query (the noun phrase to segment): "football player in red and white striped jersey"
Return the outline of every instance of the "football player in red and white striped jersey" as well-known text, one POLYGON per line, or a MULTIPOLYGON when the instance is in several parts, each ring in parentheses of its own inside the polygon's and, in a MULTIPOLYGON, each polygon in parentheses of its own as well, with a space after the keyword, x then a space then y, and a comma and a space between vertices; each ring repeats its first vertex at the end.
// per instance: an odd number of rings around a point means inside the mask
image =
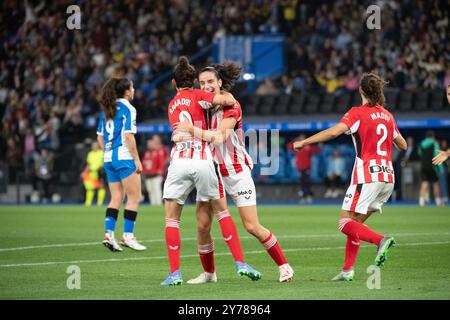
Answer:
MULTIPOLYGON (((165 286, 172 285, 178 285, 183 282, 180 267, 180 248, 181 244, 179 228, 181 214, 184 203, 193 188, 197 188, 197 197, 211 205, 215 214, 220 216, 226 226, 223 232, 236 264, 238 274, 249 276, 253 280, 258 280, 262 275, 245 263, 239 238, 234 222, 228 223, 231 219, 224 194, 222 181, 217 164, 214 160, 209 144, 196 137, 175 143, 171 153, 171 161, 164 187, 164 192, 166 219, 165 235, 170 267, 170 272, 167 278, 160 284, 165 286)), ((169 122, 174 130, 176 123, 185 120, 199 128, 207 128, 205 115, 205 111, 215 105, 231 106, 235 103, 234 97, 228 93, 211 93, 193 89, 194 82, 196 77, 196 69, 190 65, 187 57, 181 57, 178 64, 174 70, 173 86, 177 89, 177 93, 170 103, 168 109, 169 122)))
MULTIPOLYGON (((233 106, 220 109, 209 109, 209 130, 197 128, 186 122, 180 124, 180 128, 188 131, 196 137, 200 137, 204 140, 214 143, 214 153, 219 165, 227 193, 232 197, 238 208, 243 224, 247 231, 258 239, 278 266, 280 274, 279 281, 284 283, 293 279, 294 271, 288 263, 275 236, 259 223, 256 204, 256 192, 254 182, 251 175, 253 164, 252 160, 245 148, 242 126, 242 110, 240 105, 237 101, 233 106)), ((210 204, 197 198, 197 218, 199 229, 198 238, 199 252, 205 272, 198 277, 187 282, 194 284, 208 282, 210 278, 215 278, 213 259, 207 259, 208 255, 213 257, 213 244, 210 232, 212 221, 212 213, 210 204), (213 262, 208 264, 208 260, 213 262)), ((239 79, 242 68, 237 64, 230 62, 202 69, 199 74, 199 81, 202 91, 219 93, 221 89, 228 91, 233 87, 235 80, 239 79)))
POLYGON ((399 132, 393 116, 382 105, 385 101, 383 90, 385 84, 384 80, 374 73, 366 73, 361 77, 359 90, 362 100, 361 106, 351 108, 343 117, 339 123, 304 140, 295 142, 293 147, 299 151, 305 146, 310 144, 328 141, 337 137, 344 133, 351 134, 356 152, 356 157, 351 179, 351 183, 346 193, 339 221, 339 229, 348 236, 345 254, 345 264, 342 271, 332 280, 352 280, 354 275, 354 265, 361 240, 375 244, 378 248, 375 264, 380 267, 386 258, 388 249, 395 243, 393 237, 385 237, 368 228, 363 222, 374 212, 381 211, 381 207, 391 196, 394 186, 394 176, 391 155, 393 145, 402 150, 406 150, 408 144, 399 132))

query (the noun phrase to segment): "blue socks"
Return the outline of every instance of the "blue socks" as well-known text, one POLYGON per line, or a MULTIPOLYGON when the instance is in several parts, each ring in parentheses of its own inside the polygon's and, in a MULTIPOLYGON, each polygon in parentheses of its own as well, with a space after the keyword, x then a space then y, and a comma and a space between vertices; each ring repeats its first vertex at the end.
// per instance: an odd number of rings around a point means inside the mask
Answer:
POLYGON ((112 208, 108 208, 106 209, 105 224, 105 233, 106 233, 109 231, 115 232, 116 223, 118 215, 119 210, 117 209, 112 208))
POLYGON ((125 209, 124 214, 124 233, 133 233, 135 223, 137 214, 137 212, 135 211, 125 209))

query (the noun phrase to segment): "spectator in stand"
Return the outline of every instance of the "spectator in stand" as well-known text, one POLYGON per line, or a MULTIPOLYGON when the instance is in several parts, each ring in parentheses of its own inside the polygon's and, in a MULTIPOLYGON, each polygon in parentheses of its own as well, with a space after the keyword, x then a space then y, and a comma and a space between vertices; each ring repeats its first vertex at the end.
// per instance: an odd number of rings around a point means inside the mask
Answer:
POLYGON ((33 171, 34 153, 35 155, 36 150, 35 137, 31 128, 27 128, 26 130, 26 134, 24 138, 24 151, 23 155, 24 159, 25 173, 28 179, 29 178, 30 178, 33 171))
POLYGON ((147 140, 147 149, 144 155, 142 163, 143 165, 143 173, 145 176, 145 183, 151 205, 162 205, 162 183, 165 175, 167 164, 168 152, 166 148, 162 145, 160 137, 158 135, 154 135, 151 139, 147 140))
POLYGON ((327 93, 332 93, 336 92, 336 90, 343 86, 344 82, 337 76, 336 71, 336 70, 331 67, 329 67, 327 71, 322 71, 317 75, 316 79, 319 84, 323 87, 324 87, 327 93))
POLYGON ((272 79, 270 78, 266 78, 262 84, 258 87, 255 94, 260 96, 277 94, 278 92, 278 90, 275 85, 272 79))
POLYGON ((345 169, 345 160, 338 149, 335 149, 332 156, 329 157, 327 163, 327 174, 326 181, 327 189, 325 194, 325 198, 336 198, 341 194, 339 189, 342 185, 346 174, 345 169))
POLYGON ((359 79, 358 77, 353 70, 350 70, 347 74, 344 80, 344 85, 346 89, 347 90, 351 92, 351 91, 355 91, 359 86, 359 79))
MULTIPOLYGON (((311 162, 312 156, 320 152, 320 148, 317 146, 308 145, 303 149, 301 151, 296 153, 296 165, 298 172, 299 170, 301 189, 300 193, 301 202, 312 203, 313 197, 313 193, 311 189, 311 162)), ((295 140, 301 141, 306 138, 306 134, 302 134, 295 140)))
POLYGON ((44 204, 49 201, 51 197, 50 188, 50 184, 53 177, 53 173, 54 163, 53 155, 45 148, 41 148, 35 159, 34 172, 34 177, 32 181, 33 189, 33 193, 37 192, 37 199, 43 199, 44 204))

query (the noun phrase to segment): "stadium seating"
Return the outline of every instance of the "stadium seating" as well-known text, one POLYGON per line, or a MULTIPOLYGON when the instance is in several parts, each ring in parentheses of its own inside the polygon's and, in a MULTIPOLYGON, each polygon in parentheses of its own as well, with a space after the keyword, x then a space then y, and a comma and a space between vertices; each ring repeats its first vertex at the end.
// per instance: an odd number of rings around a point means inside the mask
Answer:
POLYGON ((397 107, 398 97, 398 90, 394 89, 386 89, 385 91, 386 105, 387 109, 391 111, 396 111, 397 107))
POLYGON ((291 95, 283 94, 279 96, 277 100, 275 112, 277 114, 287 114, 290 106, 291 101, 291 95))
POLYGON ((344 114, 350 107, 350 103, 352 98, 352 94, 350 93, 344 93, 337 96, 336 100, 335 111, 335 112, 339 114, 344 114))
POLYGON ((306 100, 306 102, 304 112, 306 114, 315 114, 319 112, 319 105, 321 100, 321 96, 320 95, 312 94, 308 94, 306 100))
POLYGON ((442 111, 444 107, 444 91, 440 90, 430 91, 430 96, 429 109, 433 110, 434 111, 442 111))
POLYGON ((334 113, 335 111, 335 107, 334 109, 336 97, 334 94, 325 94, 322 99, 319 109, 321 113, 334 113))
MULTIPOLYGON (((237 98, 243 106, 244 114, 249 115, 260 115, 265 116, 276 115, 327 114, 342 114, 349 110, 350 107, 361 105, 361 98, 359 92, 354 91, 352 92, 343 92, 334 94, 324 93, 320 94, 304 93, 285 94, 262 96, 255 95, 251 96, 245 95, 237 98)), ((385 94, 386 101, 385 106, 392 112, 397 112, 404 113, 416 111, 423 112, 432 111, 441 112, 445 110, 446 103, 445 94, 442 90, 430 91, 425 90, 417 91, 413 91, 393 89, 386 89, 385 94)))
POLYGON ((415 93, 414 106, 414 110, 419 111, 426 111, 428 110, 429 100, 429 92, 427 91, 419 91, 415 93))
POLYGON ((410 91, 401 91, 399 94, 398 102, 398 106, 397 109, 402 112, 411 111, 413 106, 413 103, 414 93, 410 91))
POLYGON ((265 116, 269 116, 278 113, 278 109, 277 111, 275 107, 276 96, 274 95, 265 95, 267 96, 262 96, 261 100, 260 107, 258 110, 258 114, 265 116))
POLYGON ((288 109, 288 113, 293 115, 297 114, 301 114, 303 111, 303 107, 305 103, 306 98, 305 94, 299 93, 293 95, 290 106, 288 109))

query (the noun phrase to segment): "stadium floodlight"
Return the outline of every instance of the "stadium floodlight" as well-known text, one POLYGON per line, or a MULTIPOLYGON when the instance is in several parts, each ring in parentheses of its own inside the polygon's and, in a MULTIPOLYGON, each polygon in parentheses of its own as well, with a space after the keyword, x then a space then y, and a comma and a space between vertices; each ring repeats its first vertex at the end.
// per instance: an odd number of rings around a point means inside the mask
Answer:
POLYGON ((243 79, 247 81, 252 80, 256 79, 255 78, 255 74, 251 73, 244 73, 243 75, 243 79))

